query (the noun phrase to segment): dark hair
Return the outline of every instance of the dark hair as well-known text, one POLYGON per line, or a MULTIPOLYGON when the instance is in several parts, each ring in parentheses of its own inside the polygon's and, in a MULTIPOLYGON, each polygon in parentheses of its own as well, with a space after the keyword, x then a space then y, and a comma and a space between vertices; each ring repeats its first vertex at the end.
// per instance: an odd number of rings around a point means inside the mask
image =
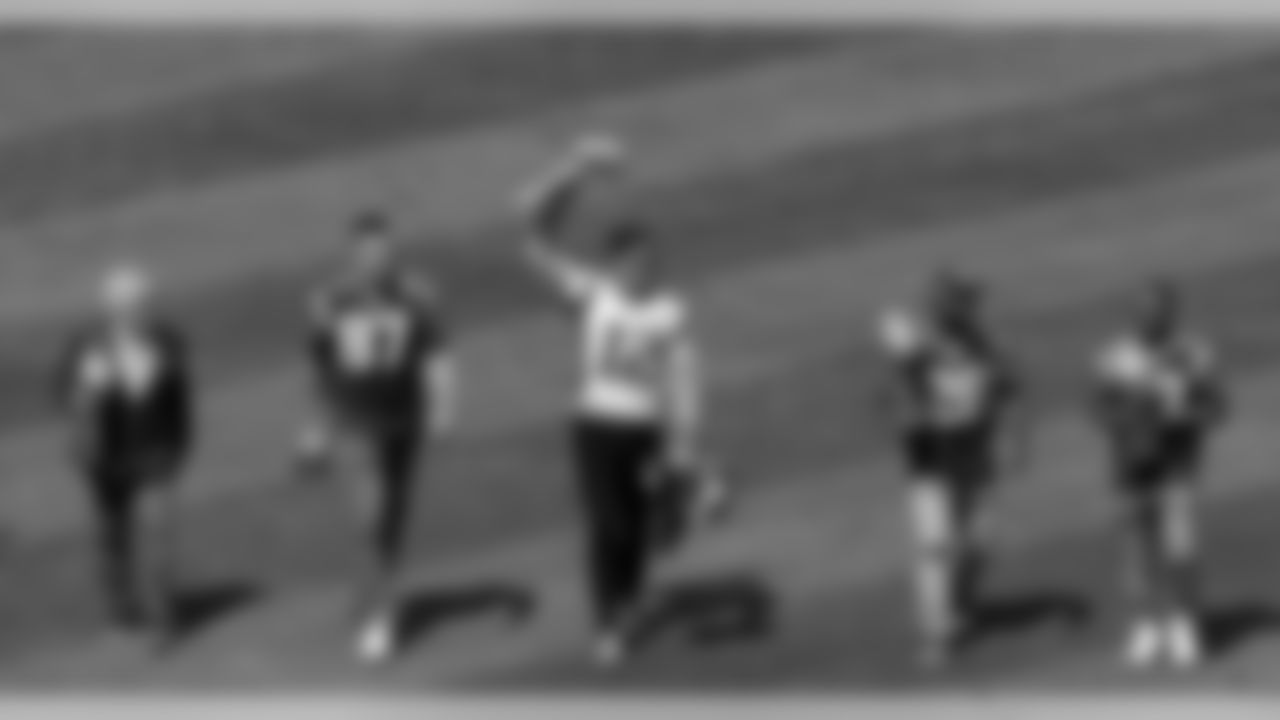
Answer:
POLYGON ((603 235, 602 242, 602 250, 605 257, 616 260, 632 257, 638 254, 650 251, 655 248, 655 238, 652 228, 644 222, 634 218, 626 218, 610 225, 603 235))
POLYGON ((937 269, 930 283, 930 293, 936 305, 954 309, 958 307, 970 309, 981 303, 984 294, 982 284, 974 277, 953 267, 948 266, 937 269))
POLYGON ((383 210, 376 208, 369 208, 357 212, 351 220, 349 228, 352 237, 357 238, 379 237, 390 234, 392 226, 388 214, 383 210))
POLYGON ((1167 322, 1174 321, 1181 314, 1183 302, 1181 290, 1174 278, 1164 275, 1155 275, 1147 278, 1142 288, 1142 311, 1146 320, 1151 321, 1167 322))

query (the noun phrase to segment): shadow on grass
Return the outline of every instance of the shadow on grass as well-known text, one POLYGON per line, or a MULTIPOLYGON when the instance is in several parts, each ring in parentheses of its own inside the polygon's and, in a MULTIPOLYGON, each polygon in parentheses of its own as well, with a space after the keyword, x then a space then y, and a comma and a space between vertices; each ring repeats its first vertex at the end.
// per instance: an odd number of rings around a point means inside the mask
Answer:
POLYGON ((516 623, 525 622, 536 610, 536 599, 530 590, 513 584, 500 582, 483 582, 457 586, 421 588, 410 594, 403 604, 402 626, 404 641, 411 644, 420 640, 437 628, 481 615, 495 615, 516 623))
POLYGON ((973 620, 973 633, 976 643, 1001 636, 1029 632, 1047 627, 1068 630, 1077 630, 1086 626, 1093 618, 1093 612, 1088 602, 1081 595, 1059 590, 1036 590, 1013 593, 1007 593, 979 600, 974 611, 973 620))
POLYGON ((1209 608, 1203 615, 1205 638, 1208 651, 1213 655, 1217 656, 1229 654, 1261 635, 1277 631, 1280 627, 1280 608, 1268 603, 1252 601, 1223 603, 1209 608))
POLYGON ((243 610, 259 599, 261 595, 260 589, 245 581, 222 581, 189 585, 179 588, 175 597, 176 641, 183 643, 190 642, 234 614, 243 610))
POLYGON ((714 646, 759 640, 772 632, 776 621, 776 602, 773 594, 762 581, 752 575, 734 574, 682 581, 658 590, 655 603, 642 629, 641 636, 645 642, 653 642, 675 634, 698 645, 714 646))

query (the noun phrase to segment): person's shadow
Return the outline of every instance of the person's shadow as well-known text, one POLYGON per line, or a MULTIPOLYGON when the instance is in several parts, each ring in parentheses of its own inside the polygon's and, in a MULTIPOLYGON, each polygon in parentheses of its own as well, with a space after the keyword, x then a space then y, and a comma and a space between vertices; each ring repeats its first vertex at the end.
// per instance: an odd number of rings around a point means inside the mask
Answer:
POLYGON ((409 594, 402 607, 401 627, 405 644, 413 644, 441 626, 478 616, 493 615, 513 623, 524 623, 536 610, 537 602, 532 592, 525 588, 505 582, 480 582, 464 585, 445 587, 423 587, 409 594))
POLYGON ((1218 656, 1229 654, 1257 637, 1280 629, 1280 609, 1269 603, 1253 601, 1216 604, 1205 611, 1202 616, 1206 648, 1211 655, 1218 656))
POLYGON ((184 644, 189 643, 236 613, 242 611, 261 598, 261 590, 247 581, 229 580, 225 581, 186 584, 178 588, 174 596, 174 642, 184 644))
POLYGON ((977 599, 972 614, 972 640, 979 643, 1002 636, 1029 632, 1043 628, 1059 628, 1065 630, 1077 630, 1092 622, 1093 612, 1088 602, 1079 595, 1059 590, 1039 589, 1012 593, 988 594, 977 599))
POLYGON ((776 602, 772 593, 762 581, 752 575, 739 573, 686 580, 659 588, 640 631, 641 639, 648 644, 676 634, 696 644, 716 646, 760 639, 773 631, 776 620, 776 602))

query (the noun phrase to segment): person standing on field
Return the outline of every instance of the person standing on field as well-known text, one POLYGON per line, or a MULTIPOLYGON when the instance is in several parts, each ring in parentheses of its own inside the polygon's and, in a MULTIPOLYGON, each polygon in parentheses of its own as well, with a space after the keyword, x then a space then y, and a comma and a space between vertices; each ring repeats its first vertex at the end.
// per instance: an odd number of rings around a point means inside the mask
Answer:
POLYGON ((597 220, 586 206, 588 183, 609 178, 622 168, 624 150, 615 139, 594 136, 577 143, 564 161, 542 176, 520 199, 521 208, 532 229, 525 243, 527 263, 577 311, 580 324, 580 370, 572 433, 580 495, 586 510, 587 571, 597 636, 594 651, 597 662, 607 666, 625 660, 637 640, 654 554, 655 505, 652 494, 654 482, 675 478, 697 485, 696 502, 714 503, 723 488, 702 482, 699 472, 671 472, 696 467, 696 450, 702 422, 702 393, 698 350, 685 298, 665 280, 659 243, 647 226, 633 217, 620 215, 589 223, 591 248, 587 251, 568 247, 585 220, 597 220))
POLYGON ((84 477, 97 528, 104 592, 114 622, 127 628, 143 627, 161 648, 168 645, 177 630, 174 579, 176 530, 175 495, 195 442, 195 396, 186 338, 177 325, 154 307, 152 279, 143 269, 128 264, 112 268, 101 281, 99 317, 74 334, 65 350, 57 381, 58 395, 69 424, 73 459, 84 477))
POLYGON ((1202 634, 1196 611, 1198 558, 1196 496, 1207 446, 1226 418, 1227 402, 1212 343, 1187 324, 1179 291, 1171 282, 1160 278, 1142 288, 1130 326, 1103 345, 1094 363, 1096 418, 1107 447, 1127 540, 1129 577, 1134 609, 1132 624, 1125 646, 1126 661, 1142 668, 1164 660, 1178 668, 1193 668, 1202 658, 1202 634))
POLYGON ((348 262, 339 276, 316 291, 311 298, 308 343, 318 409, 317 416, 304 432, 301 443, 303 472, 328 474, 339 461, 356 476, 342 479, 356 502, 369 548, 369 573, 363 588, 362 626, 355 641, 360 659, 376 664, 392 658, 400 643, 399 586, 410 538, 416 490, 430 445, 453 424, 456 407, 456 372, 448 352, 441 304, 435 289, 423 274, 409 267, 400 253, 388 219, 380 212, 360 214, 352 224, 348 262))
POLYGON ((981 308, 982 288, 976 281, 951 271, 937 274, 920 309, 893 308, 881 316, 878 329, 881 348, 887 358, 887 377, 882 382, 885 415, 898 438, 910 481, 907 490, 909 523, 916 551, 914 568, 917 615, 924 664, 934 667, 949 664, 970 629, 984 556, 975 531, 977 515, 1003 463, 1006 447, 1015 433, 1025 440, 1011 416, 1022 395, 1022 382, 1009 354, 988 327, 981 308))

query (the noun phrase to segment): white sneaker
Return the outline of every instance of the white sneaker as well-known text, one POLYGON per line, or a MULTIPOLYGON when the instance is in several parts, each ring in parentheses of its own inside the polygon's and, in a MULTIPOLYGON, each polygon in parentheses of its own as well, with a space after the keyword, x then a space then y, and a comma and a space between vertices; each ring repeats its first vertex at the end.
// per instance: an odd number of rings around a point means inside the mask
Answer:
POLYGON ((382 664, 390 660, 395 654, 397 643, 395 623, 391 617, 381 617, 370 621, 359 633, 356 644, 356 654, 362 662, 373 665, 382 664))
POLYGON ((1165 641, 1169 662, 1177 669, 1186 670, 1198 667, 1203 658, 1203 645, 1199 627, 1193 619, 1187 616, 1182 616, 1166 622, 1164 627, 1165 641))
POLYGON ((1144 669, 1153 666, 1159 659, 1164 639, 1161 625, 1149 620, 1141 620, 1132 626, 1126 642, 1125 651, 1125 660, 1130 667, 1136 669, 1144 669))

